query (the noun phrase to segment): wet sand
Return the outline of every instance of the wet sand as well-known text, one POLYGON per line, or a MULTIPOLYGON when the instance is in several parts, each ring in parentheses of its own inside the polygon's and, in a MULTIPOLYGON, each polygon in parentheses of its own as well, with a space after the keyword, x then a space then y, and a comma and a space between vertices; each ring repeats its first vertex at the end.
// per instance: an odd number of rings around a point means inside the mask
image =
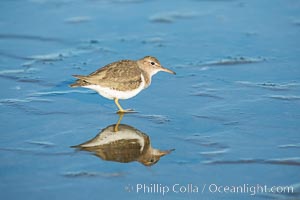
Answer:
POLYGON ((25 1, 0 1, 0 8, 0 123, 2 130, 0 136, 0 199, 101 199, 105 198, 118 199, 253 199, 251 192, 237 193, 209 192, 209 185, 230 186, 253 186, 259 185, 276 186, 293 186, 294 193, 255 193, 256 199, 299 199, 300 97, 300 36, 300 2, 292 0, 282 1, 264 1, 222 0, 216 1, 196 0, 180 1, 106 0, 64 1, 52 0, 29 0, 25 1), (139 112, 123 116, 122 123, 142 132, 150 137, 152 146, 163 150, 176 149, 149 168, 136 161, 123 163, 101 159, 91 152, 77 150, 70 147, 94 138, 101 130, 118 121, 117 109, 112 101, 106 99, 87 89, 74 89, 67 86, 74 81, 73 74, 87 74, 111 62, 123 59, 138 59, 148 54, 157 57, 164 66, 176 71, 176 76, 160 73, 153 77, 151 86, 132 99, 121 102, 124 107, 134 109, 139 112), (160 184, 157 188, 169 187, 170 191, 164 194, 154 190, 155 184, 160 184), (146 191, 137 188, 146 185, 146 191), (177 192, 182 187, 184 192, 177 192))

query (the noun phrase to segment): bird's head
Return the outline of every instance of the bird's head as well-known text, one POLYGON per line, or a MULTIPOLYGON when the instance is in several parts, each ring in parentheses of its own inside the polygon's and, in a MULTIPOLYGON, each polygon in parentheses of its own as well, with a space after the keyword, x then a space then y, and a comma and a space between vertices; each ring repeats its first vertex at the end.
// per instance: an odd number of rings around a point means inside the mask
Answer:
POLYGON ((161 157, 166 155, 170 153, 176 149, 167 150, 163 151, 156 149, 152 149, 154 148, 150 147, 147 152, 138 159, 139 162, 146 166, 151 166, 155 164, 159 161, 161 157))
POLYGON ((139 60, 138 61, 139 67, 143 69, 145 71, 152 76, 153 75, 160 71, 162 71, 173 74, 177 74, 175 72, 162 66, 158 60, 154 57, 150 56, 147 56, 139 60))

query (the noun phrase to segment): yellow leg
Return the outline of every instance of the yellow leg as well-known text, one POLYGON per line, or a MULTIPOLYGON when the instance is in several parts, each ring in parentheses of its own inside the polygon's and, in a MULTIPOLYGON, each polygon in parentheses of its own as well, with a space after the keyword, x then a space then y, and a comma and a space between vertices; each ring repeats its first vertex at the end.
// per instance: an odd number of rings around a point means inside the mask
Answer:
POLYGON ((119 109, 117 113, 125 113, 134 112, 132 109, 124 110, 121 106, 118 101, 120 99, 115 98, 114 101, 118 108, 119 109))
POLYGON ((118 113, 125 113, 126 112, 121 106, 118 101, 120 99, 115 98, 114 101, 115 103, 119 109, 118 113))
POLYGON ((124 115, 124 113, 119 113, 119 118, 117 123, 114 128, 114 132, 118 132, 119 130, 119 125, 121 122, 124 115))

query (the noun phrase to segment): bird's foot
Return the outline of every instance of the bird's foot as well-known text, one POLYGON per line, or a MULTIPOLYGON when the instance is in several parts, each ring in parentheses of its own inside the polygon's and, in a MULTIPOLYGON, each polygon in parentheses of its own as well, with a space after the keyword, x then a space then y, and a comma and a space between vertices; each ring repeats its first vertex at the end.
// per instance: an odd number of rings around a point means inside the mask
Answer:
POLYGON ((118 110, 117 113, 118 114, 133 113, 137 113, 138 112, 132 109, 121 109, 123 110, 118 110))

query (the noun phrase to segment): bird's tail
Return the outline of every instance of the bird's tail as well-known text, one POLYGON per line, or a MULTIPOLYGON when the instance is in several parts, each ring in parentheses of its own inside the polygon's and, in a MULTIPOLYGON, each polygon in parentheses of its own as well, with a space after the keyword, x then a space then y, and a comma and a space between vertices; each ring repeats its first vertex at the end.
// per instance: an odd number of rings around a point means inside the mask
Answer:
POLYGON ((76 87, 80 87, 88 84, 87 83, 86 80, 85 82, 86 77, 81 75, 72 75, 78 79, 78 80, 75 81, 75 83, 68 85, 73 88, 76 87))
POLYGON ((80 81, 76 81, 75 83, 69 85, 71 88, 80 87, 80 84, 78 82, 80 81))
POLYGON ((71 75, 78 79, 85 80, 86 78, 86 76, 80 75, 71 75))

